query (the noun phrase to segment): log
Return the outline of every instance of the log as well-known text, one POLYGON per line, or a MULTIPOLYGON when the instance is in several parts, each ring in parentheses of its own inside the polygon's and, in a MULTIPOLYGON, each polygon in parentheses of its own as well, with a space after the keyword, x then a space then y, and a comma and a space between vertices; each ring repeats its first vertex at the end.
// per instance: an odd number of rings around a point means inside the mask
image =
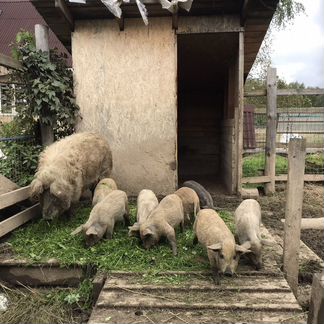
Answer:
MULTIPOLYGON (((301 230, 307 230, 311 229, 320 230, 324 230, 324 217, 319 217, 321 218, 302 218, 301 223, 301 230)), ((285 223, 285 219, 281 219, 281 223, 285 223)))

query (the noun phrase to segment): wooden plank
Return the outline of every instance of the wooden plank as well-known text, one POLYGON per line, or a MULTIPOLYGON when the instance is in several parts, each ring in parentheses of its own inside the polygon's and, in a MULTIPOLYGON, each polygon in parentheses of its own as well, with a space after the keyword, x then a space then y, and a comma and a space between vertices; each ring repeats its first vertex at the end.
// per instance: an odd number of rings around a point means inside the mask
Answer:
POLYGON ((135 291, 131 289, 126 291, 102 291, 100 295, 96 306, 100 308, 135 308, 142 307, 154 309, 156 308, 163 309, 167 308, 172 309, 197 309, 202 310, 206 309, 223 310, 230 310, 228 311, 239 310, 254 311, 256 310, 271 311, 275 310, 279 312, 286 311, 296 310, 296 311, 301 309, 294 297, 290 292, 280 293, 273 293, 243 292, 237 295, 236 301, 233 302, 232 294, 223 295, 222 298, 216 298, 212 301, 190 302, 181 301, 178 299, 168 298, 168 294, 148 294, 148 296, 144 293, 135 291), (277 303, 278 299, 280 299, 282 303, 277 303))
MULTIPOLYGON (((323 95, 324 93, 324 89, 302 89, 298 90, 294 89, 277 89, 277 96, 281 96, 298 95, 323 95)), ((244 94, 245 97, 253 97, 266 96, 267 94, 267 90, 265 89, 260 89, 262 90, 246 91, 244 94)))
POLYGON ((12 285, 22 285, 35 287, 40 286, 57 286, 74 287, 78 287, 80 283, 84 280, 85 276, 85 272, 82 267, 64 268, 61 266, 20 266, 14 266, 0 265, 0 279, 12 285))
MULTIPOLYGON (((313 229, 320 230, 324 230, 324 217, 320 217, 318 218, 302 218, 301 221, 301 230, 306 230, 313 229)), ((281 219, 281 222, 285 223, 285 219, 281 219)))
POLYGON ((303 202, 304 173, 305 167, 306 143, 305 139, 293 139, 289 141, 288 164, 288 179, 286 195, 285 221, 284 232, 283 264, 286 278, 293 292, 297 296, 298 281, 299 259, 300 240, 302 208, 303 202))
MULTIPOLYGON (((242 184, 250 184, 267 183, 271 181, 269 176, 261 176, 257 177, 246 177, 242 178, 242 184)), ((309 182, 323 182, 324 180, 324 174, 305 174, 304 177, 304 181, 309 182)), ((284 175, 279 175, 275 176, 275 181, 280 181, 284 182, 288 180, 288 175, 286 174, 284 175)))
POLYGON ((0 66, 4 66, 4 67, 13 69, 18 70, 20 70, 22 67, 21 63, 17 61, 11 57, 0 53, 0 66))
POLYGON ((268 176, 261 176, 257 177, 246 177, 242 178, 242 183, 246 184, 250 183, 251 184, 263 183, 267 183, 271 181, 270 177, 268 176))
POLYGON ((0 196, 0 210, 7 207, 19 202, 20 202, 29 198, 30 194, 30 186, 25 186, 27 187, 20 188, 13 191, 8 192, 1 195, 0 196))
POLYGON ((59 11, 62 16, 68 24, 70 30, 73 31, 74 31, 74 20, 70 11, 65 1, 63 0, 55 0, 55 6, 59 11))
POLYGON ((28 208, 21 212, 5 220, 0 223, 0 237, 1 237, 5 235, 15 229, 27 222, 33 218, 34 218, 40 214, 40 206, 41 205, 37 204, 33 206, 28 208))
POLYGON ((208 33, 231 32, 239 32, 244 29, 240 26, 240 20, 238 16, 234 15, 213 15, 209 16, 178 16, 178 29, 176 30, 176 34, 185 34, 208 33))
POLYGON ((302 89, 298 90, 294 89, 278 89, 278 91, 277 95, 280 96, 300 95, 323 95, 324 93, 324 89, 302 89))
POLYGON ((265 184, 265 192, 267 195, 275 192, 275 174, 276 152, 276 136, 277 114, 277 81, 276 68, 269 67, 267 71, 267 121, 266 136, 265 159, 265 175, 270 176, 270 182, 265 184))

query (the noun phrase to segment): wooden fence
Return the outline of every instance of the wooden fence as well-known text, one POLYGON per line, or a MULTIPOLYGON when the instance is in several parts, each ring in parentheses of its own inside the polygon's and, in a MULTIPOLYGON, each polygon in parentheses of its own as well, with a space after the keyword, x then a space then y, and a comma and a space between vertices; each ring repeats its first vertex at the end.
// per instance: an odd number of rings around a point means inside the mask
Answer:
MULTIPOLYGON (((273 193, 275 190, 275 181, 287 181, 287 174, 280 175, 276 175, 276 154, 278 153, 278 149, 285 153, 287 150, 279 146, 277 142, 277 136, 284 133, 281 124, 287 123, 289 118, 294 115, 295 120, 296 118, 296 108, 290 110, 287 116, 287 110, 277 109, 277 100, 278 96, 315 95, 324 95, 324 89, 277 89, 277 77, 275 68, 268 68, 267 81, 266 89, 262 90, 257 90, 249 92, 245 92, 244 97, 257 97, 266 96, 267 98, 266 118, 265 155, 265 167, 263 176, 249 177, 241 177, 241 183, 244 184, 251 183, 249 184, 264 183, 266 193, 273 193), (278 120, 278 112, 285 115, 278 120), (280 125, 278 130, 278 124, 280 125)), ((318 119, 314 122, 313 113, 307 118, 310 120, 303 120, 304 125, 308 123, 312 124, 317 123, 319 128, 316 133, 324 135, 323 127, 318 119)), ((304 174, 304 181, 324 181, 324 174, 304 174)), ((324 114, 324 108, 312 108, 312 112, 319 113, 324 114)), ((306 129, 303 129, 298 133, 303 134, 307 134, 311 132, 306 129)), ((288 137, 286 145, 289 141, 288 137)))

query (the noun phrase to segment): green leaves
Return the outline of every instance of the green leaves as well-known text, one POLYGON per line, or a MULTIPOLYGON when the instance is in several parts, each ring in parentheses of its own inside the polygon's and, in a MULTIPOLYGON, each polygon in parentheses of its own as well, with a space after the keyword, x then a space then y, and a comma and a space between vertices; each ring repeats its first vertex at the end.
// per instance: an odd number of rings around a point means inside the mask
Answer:
POLYGON ((15 47, 13 51, 15 57, 19 60, 23 67, 21 71, 14 72, 14 78, 25 84, 17 95, 17 99, 21 104, 17 110, 19 118, 23 124, 30 128, 39 120, 44 123, 52 125, 56 139, 72 134, 74 132, 76 120, 79 116, 79 108, 76 104, 73 92, 73 86, 72 71, 66 66, 66 57, 54 51, 50 51, 50 60, 47 53, 36 50, 33 36, 27 32, 21 32, 17 34, 15 47))

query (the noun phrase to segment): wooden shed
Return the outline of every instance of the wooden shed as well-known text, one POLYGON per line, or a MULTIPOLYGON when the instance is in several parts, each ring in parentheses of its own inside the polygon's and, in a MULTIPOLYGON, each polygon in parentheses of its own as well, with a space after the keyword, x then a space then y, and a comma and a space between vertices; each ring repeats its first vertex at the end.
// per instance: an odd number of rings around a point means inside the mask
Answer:
POLYGON ((173 14, 162 8, 159 0, 142 0, 148 12, 148 27, 143 22, 134 0, 122 5, 122 18, 116 19, 99 0, 87 0, 84 5, 61 0, 32 0, 33 4, 57 36, 72 53, 76 96, 83 118, 79 125, 79 130, 92 130, 104 134, 111 143, 114 161, 114 175, 121 188, 134 195, 142 188, 150 188, 159 194, 171 193, 183 180, 194 179, 203 183, 205 178, 233 193, 240 189, 242 149, 243 143, 243 89, 244 81, 252 66, 277 5, 278 0, 194 0, 190 11, 179 10, 173 14))

